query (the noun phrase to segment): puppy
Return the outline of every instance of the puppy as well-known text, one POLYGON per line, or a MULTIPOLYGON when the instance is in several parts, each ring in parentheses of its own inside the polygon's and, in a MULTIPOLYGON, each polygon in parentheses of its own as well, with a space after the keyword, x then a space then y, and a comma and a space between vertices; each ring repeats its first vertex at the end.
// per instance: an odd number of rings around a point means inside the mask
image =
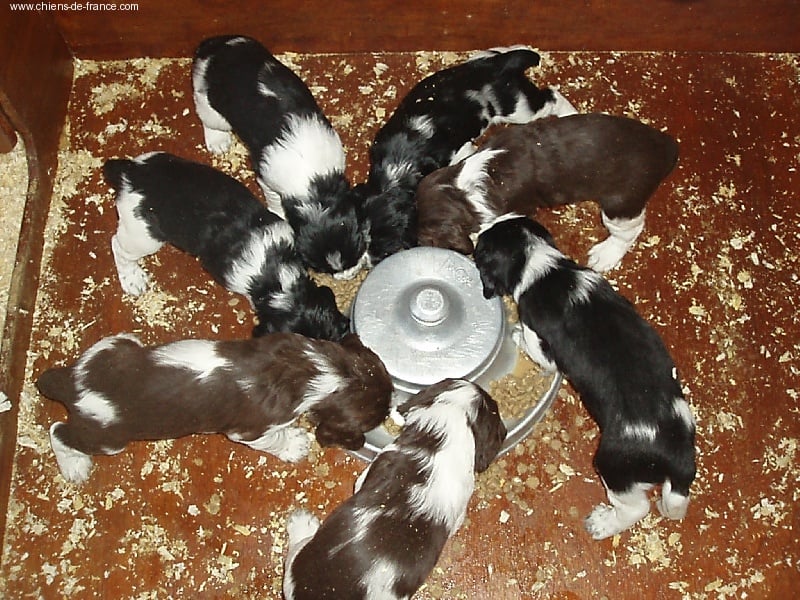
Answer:
POLYGON ((480 52, 464 63, 440 71, 422 80, 406 95, 387 122, 377 133, 370 150, 370 169, 367 182, 355 188, 364 221, 370 263, 375 264, 390 254, 417 245, 415 192, 419 181, 430 172, 456 161, 474 151, 473 142, 493 123, 521 123, 546 116, 572 114, 577 111, 555 89, 539 89, 524 75, 527 69, 539 64, 539 54, 527 48, 516 46, 480 52))
POLYGON ((300 461, 309 451, 309 438, 304 429, 293 424, 304 413, 316 427, 316 438, 321 445, 358 449, 364 444, 364 433, 379 425, 389 412, 393 383, 379 358, 350 333, 341 343, 311 339, 294 333, 280 333, 243 341, 185 340, 158 346, 145 347, 132 335, 123 334, 105 338, 83 353, 74 365, 46 370, 35 384, 43 395, 63 404, 69 412, 69 422, 55 422, 50 429, 51 444, 63 477, 79 484, 87 479, 92 465, 91 455, 120 453, 130 441, 172 439, 196 433, 217 433, 290 462, 300 461))
POLYGON ((306 265, 317 271, 336 274, 340 278, 352 277, 364 264, 366 247, 349 183, 345 175, 345 155, 340 139, 303 81, 256 40, 242 36, 221 36, 204 40, 196 50, 192 75, 195 106, 203 127, 206 146, 213 153, 223 153, 229 146, 233 131, 248 148, 262 189, 272 210, 286 219, 295 231, 297 249, 306 265))
POLYGON ((684 518, 689 500, 689 488, 695 476, 695 421, 683 395, 672 359, 655 330, 639 315, 631 303, 615 292, 604 278, 592 270, 580 266, 559 252, 546 229, 532 220, 514 215, 501 218, 479 236, 474 255, 487 298, 508 293, 516 300, 523 329, 522 347, 545 368, 561 370, 581 397, 586 408, 600 428, 601 440, 593 462, 605 485, 610 505, 598 505, 585 521, 588 532, 598 540, 626 530, 649 513, 648 491, 656 485, 663 485, 658 507, 662 515, 673 520, 684 518))
POLYGON ((399 409, 406 419, 404 427, 397 439, 385 448, 361 474, 356 482, 354 495, 335 510, 322 524, 308 512, 299 509, 287 521, 288 545, 283 588, 286 600, 365 599, 408 599, 421 586, 435 565, 446 541, 462 523, 474 486, 474 473, 485 470, 498 452, 506 435, 496 402, 479 387, 463 380, 445 380, 417 394, 399 409))
POLYGON ((472 235, 499 216, 508 213, 532 214, 538 208, 594 200, 602 207, 602 219, 611 236, 590 249, 588 265, 599 271, 608 271, 616 266, 643 229, 646 203, 660 183, 675 167, 679 148, 673 138, 635 120, 601 114, 577 114, 559 119, 546 119, 503 128, 491 135, 476 153, 458 163, 436 170, 420 182, 416 197, 419 244, 444 247, 470 255, 473 250, 472 235))
POLYGON ((154 253, 165 243, 170 243, 182 250, 197 257, 213 278, 231 291, 244 295, 250 300, 259 320, 253 335, 284 331, 291 331, 322 339, 339 340, 349 331, 349 319, 338 311, 332 289, 313 283, 296 251, 292 229, 257 200, 244 185, 225 174, 210 167, 164 153, 149 153, 132 160, 108 160, 103 169, 106 180, 117 191, 116 206, 119 217, 118 228, 110 243, 123 291, 138 296, 147 288, 148 276, 137 262, 143 257, 154 253))

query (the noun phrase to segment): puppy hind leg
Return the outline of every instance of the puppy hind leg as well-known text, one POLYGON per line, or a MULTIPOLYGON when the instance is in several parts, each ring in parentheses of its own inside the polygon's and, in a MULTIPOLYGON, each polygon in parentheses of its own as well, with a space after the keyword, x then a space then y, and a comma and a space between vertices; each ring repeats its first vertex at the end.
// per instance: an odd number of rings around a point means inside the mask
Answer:
POLYGON ((558 368, 555 364, 548 356, 542 346, 543 342, 535 332, 526 326, 515 327, 512 333, 512 339, 518 347, 522 349, 530 358, 546 372, 551 373, 555 372, 558 368))
POLYGON ((284 569, 283 589, 284 597, 288 600, 294 598, 295 581, 292 571, 292 565, 297 555, 315 535, 321 524, 318 518, 305 509, 297 509, 287 518, 286 527, 288 542, 288 546, 284 569))
POLYGON ((657 500, 656 504, 660 514, 666 518, 675 520, 679 520, 684 518, 688 509, 689 499, 688 495, 684 495, 673 489, 671 480, 668 477, 662 485, 661 497, 657 500))
POLYGON ((228 434, 229 439, 249 446, 254 449, 272 454, 285 461, 295 463, 306 457, 310 449, 311 443, 308 432, 303 428, 292 426, 271 427, 259 437, 252 440, 247 440, 235 433, 228 434))
POLYGON ((227 152, 231 145, 232 139, 232 134, 228 131, 224 131, 207 127, 203 126, 204 141, 207 149, 213 154, 218 155, 227 152))
POLYGON ((91 456, 75 448, 70 444, 71 430, 69 424, 62 422, 56 422, 49 429, 50 442, 61 474, 68 481, 79 484, 87 480, 92 467, 92 460, 91 456))
POLYGON ((607 487, 607 495, 610 505, 602 504, 595 507, 585 521, 585 526, 587 530, 594 539, 599 540, 615 535, 629 528, 642 519, 649 513, 650 507, 648 492, 654 486, 646 483, 634 483, 625 491, 613 490, 607 487))
POLYGON ((257 182, 262 191, 269 210, 274 213, 282 219, 286 218, 280 194, 270 187, 261 176, 257 177, 257 182))
POLYGON ((133 212, 138 205, 139 198, 131 202, 123 199, 117 202, 119 217, 118 228, 111 241, 111 247, 121 286, 124 292, 138 297, 147 289, 148 281, 148 275, 139 264, 139 259, 156 252, 161 248, 163 242, 152 237, 148 230, 147 223, 133 212))
POLYGON ((602 221, 610 234, 608 238, 592 247, 589 251, 588 266, 598 272, 606 272, 616 267, 627 252, 634 244, 644 227, 645 213, 643 209, 640 214, 630 219, 608 217, 604 211, 602 215, 602 221))
POLYGON ((208 88, 206 80, 206 71, 209 59, 197 60, 192 75, 193 85, 193 95, 196 111, 203 127, 205 145, 212 154, 222 154, 228 150, 232 140, 230 124, 221 114, 212 107, 208 99, 208 88))
POLYGON ((313 537, 320 526, 320 520, 310 512, 304 509, 297 509, 287 518, 286 528, 288 539, 288 554, 296 554, 313 537))

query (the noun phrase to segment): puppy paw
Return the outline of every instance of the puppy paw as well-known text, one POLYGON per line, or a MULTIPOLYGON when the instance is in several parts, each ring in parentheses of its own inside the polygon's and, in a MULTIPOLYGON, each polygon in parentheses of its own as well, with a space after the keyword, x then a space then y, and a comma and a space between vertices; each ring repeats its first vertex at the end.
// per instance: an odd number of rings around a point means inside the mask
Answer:
POLYGON ((307 456, 311 445, 311 440, 308 433, 303 429, 295 427, 292 427, 282 430, 281 447, 277 448, 273 453, 279 458, 287 462, 294 463, 298 462, 307 456))
POLYGON ((61 441, 56 433, 59 428, 66 425, 63 423, 54 423, 50 429, 50 436, 51 446, 54 452, 60 472, 66 480, 76 484, 82 484, 88 479, 92 466, 92 457, 75 449, 61 441))
POLYGON ((627 245, 612 237, 610 237, 605 240, 595 245, 589 250, 587 263, 589 267, 598 272, 602 273, 607 272, 617 267, 628 249, 627 245))
POLYGON ((616 509, 612 506, 605 504, 601 504, 596 506, 590 514, 585 518, 584 525, 588 533, 596 540, 601 540, 610 537, 619 533, 626 528, 620 522, 617 515, 616 509))
POLYGON ((511 333, 512 341, 535 363, 546 373, 554 373, 557 369, 556 364, 547 357, 542 349, 540 338, 530 329, 517 323, 513 328, 511 333))
POLYGON ((149 285, 149 275, 140 267, 136 266, 122 270, 118 270, 119 281, 123 291, 127 294, 138 297, 146 291, 149 285))
POLYGON ((138 257, 131 253, 125 251, 120 243, 117 235, 113 235, 111 242, 111 247, 121 287, 125 293, 135 296, 139 296, 147 289, 149 282, 149 278, 147 274, 138 263, 138 257))
POLYGON ((228 151, 230 147, 232 139, 230 132, 213 129, 204 126, 204 138, 207 149, 213 154, 222 154, 228 151))
POLYGON ((689 501, 689 497, 677 493, 672 491, 670 482, 667 479, 662 488, 662 494, 656 501, 656 505, 659 512, 663 517, 674 520, 679 520, 684 518, 687 512, 689 501))

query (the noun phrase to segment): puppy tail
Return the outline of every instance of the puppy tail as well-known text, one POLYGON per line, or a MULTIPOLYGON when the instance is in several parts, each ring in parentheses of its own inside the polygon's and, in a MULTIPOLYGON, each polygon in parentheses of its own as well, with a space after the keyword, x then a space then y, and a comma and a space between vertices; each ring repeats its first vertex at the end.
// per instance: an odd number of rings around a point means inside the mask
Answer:
POLYGON ((39 392, 46 397, 59 402, 68 407, 74 404, 77 399, 77 393, 72 374, 72 367, 58 367, 49 369, 42 374, 38 379, 35 384, 39 392))
POLYGON ((103 166, 103 174, 106 181, 110 186, 116 190, 118 190, 122 187, 123 181, 123 177, 125 177, 134 164, 133 161, 126 159, 112 159, 107 161, 103 166))

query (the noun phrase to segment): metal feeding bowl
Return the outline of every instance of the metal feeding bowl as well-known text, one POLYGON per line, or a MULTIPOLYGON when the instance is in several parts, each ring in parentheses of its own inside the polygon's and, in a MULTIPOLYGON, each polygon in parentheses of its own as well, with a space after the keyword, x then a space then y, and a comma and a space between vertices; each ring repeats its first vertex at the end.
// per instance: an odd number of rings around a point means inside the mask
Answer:
MULTIPOLYGON (((351 311, 351 329, 360 336, 363 343, 381 358, 393 380, 398 404, 419 391, 446 378, 465 378, 488 390, 491 382, 511 372, 515 367, 518 356, 516 346, 512 340, 503 302, 500 298, 484 299, 478 270, 470 259, 454 251, 432 247, 418 247, 394 254, 381 262, 368 274, 355 296, 351 311)), ((548 390, 542 397, 534 399, 530 407, 520 419, 504 419, 508 433, 500 454, 509 450, 526 436, 549 408, 561 383, 561 376, 556 373, 548 390)), ((366 445, 354 453, 368 462, 395 437, 383 426, 366 433, 366 445)))

